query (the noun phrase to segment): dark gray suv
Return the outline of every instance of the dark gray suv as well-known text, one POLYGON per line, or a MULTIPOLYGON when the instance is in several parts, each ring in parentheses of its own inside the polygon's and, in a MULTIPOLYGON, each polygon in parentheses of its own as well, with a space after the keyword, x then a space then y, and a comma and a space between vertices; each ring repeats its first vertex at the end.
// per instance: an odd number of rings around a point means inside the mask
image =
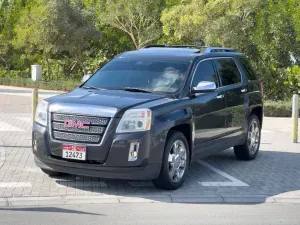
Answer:
POLYGON ((157 187, 165 189, 176 189, 183 183, 189 167, 193 161, 232 147, 237 158, 243 160, 253 160, 257 155, 259 150, 263 112, 262 84, 258 79, 247 59, 243 54, 227 48, 200 48, 188 46, 149 46, 139 50, 127 52, 120 54, 96 72, 83 84, 71 92, 46 99, 38 104, 33 131, 33 150, 36 164, 48 175, 57 175, 64 173, 110 178, 134 180, 153 180, 157 187))

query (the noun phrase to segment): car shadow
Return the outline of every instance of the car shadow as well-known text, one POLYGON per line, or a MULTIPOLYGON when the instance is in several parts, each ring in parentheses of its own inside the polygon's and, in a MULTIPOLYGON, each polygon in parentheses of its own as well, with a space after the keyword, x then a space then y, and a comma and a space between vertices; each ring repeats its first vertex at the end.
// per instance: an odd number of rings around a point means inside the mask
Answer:
POLYGON ((201 161, 205 164, 195 162, 190 167, 187 173, 186 179, 181 188, 177 190, 171 191, 158 189, 153 185, 151 181, 140 181, 114 180, 97 178, 82 176, 66 175, 57 179, 56 184, 60 187, 65 187, 72 188, 80 192, 76 195, 84 195, 91 192, 95 196, 113 195, 121 198, 126 197, 131 197, 162 202, 172 202, 211 203, 216 202, 231 203, 237 204, 241 199, 241 204, 257 203, 264 202, 270 197, 281 195, 294 194, 297 190, 300 197, 300 172, 299 167, 300 157, 300 153, 271 150, 265 150, 261 146, 261 150, 255 161, 237 161, 231 148, 218 154, 206 158, 201 161), (234 181, 240 181, 246 185, 243 186, 235 185, 234 181), (206 183, 212 184, 210 186, 202 186, 206 183), (233 197, 240 199, 234 202, 233 197), (257 196, 252 199, 251 196, 257 196), (216 201, 219 197, 220 201, 216 201))
POLYGON ((76 214, 88 215, 104 216, 106 215, 100 214, 87 212, 76 210, 67 209, 59 207, 27 207, 25 208, 20 207, 16 208, 0 208, 0 211, 12 211, 29 212, 40 212, 55 213, 59 213, 76 214))

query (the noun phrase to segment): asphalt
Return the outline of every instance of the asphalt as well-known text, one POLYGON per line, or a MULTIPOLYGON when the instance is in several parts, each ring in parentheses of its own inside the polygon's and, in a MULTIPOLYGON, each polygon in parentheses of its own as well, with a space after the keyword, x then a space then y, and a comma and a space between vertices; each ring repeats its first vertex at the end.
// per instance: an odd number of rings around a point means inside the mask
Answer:
POLYGON ((220 205, 190 204, 170 204, 164 203, 150 204, 127 204, 123 204, 113 204, 60 206, 34 207, 8 208, 0 208, 0 224, 7 225, 49 225, 61 224, 66 225, 97 225, 101 224, 124 225, 170 225, 197 225, 201 224, 210 225, 214 224, 225 225, 241 225, 239 224, 252 225, 260 224, 267 225, 280 225, 285 224, 296 225, 300 224, 300 204, 270 204, 248 205, 220 205))

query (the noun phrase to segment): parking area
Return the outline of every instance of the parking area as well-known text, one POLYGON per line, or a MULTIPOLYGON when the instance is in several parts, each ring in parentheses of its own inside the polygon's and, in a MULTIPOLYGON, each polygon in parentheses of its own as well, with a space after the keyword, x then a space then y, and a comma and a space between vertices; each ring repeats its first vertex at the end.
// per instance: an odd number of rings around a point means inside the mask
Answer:
POLYGON ((243 198, 258 196, 265 198, 277 196, 300 199, 300 144, 293 144, 291 134, 291 119, 277 118, 265 118, 262 133, 262 140, 259 154, 256 160, 249 162, 235 160, 232 148, 214 156, 206 158, 195 163, 189 169, 186 180, 182 187, 175 191, 165 191, 157 189, 153 186, 152 182, 136 181, 108 180, 97 178, 69 175, 57 178, 50 178, 35 166, 31 149, 31 102, 30 95, 15 94, 7 94, 3 92, 0 97, 0 198, 43 197, 68 196, 73 197, 88 196, 117 197, 118 201, 124 197, 134 197, 136 201, 143 199, 159 201, 179 201, 189 199, 193 201, 198 196, 209 199, 229 199, 233 196, 239 196, 243 198))

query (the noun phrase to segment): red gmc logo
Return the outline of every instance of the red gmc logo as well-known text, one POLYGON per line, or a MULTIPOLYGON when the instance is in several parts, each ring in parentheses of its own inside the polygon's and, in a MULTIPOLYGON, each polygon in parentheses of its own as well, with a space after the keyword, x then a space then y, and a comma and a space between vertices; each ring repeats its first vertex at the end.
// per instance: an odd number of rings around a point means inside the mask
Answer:
POLYGON ((68 128, 72 127, 76 128, 89 129, 89 126, 85 126, 90 124, 87 122, 81 121, 77 121, 77 122, 73 120, 65 120, 64 123, 64 127, 68 128))

